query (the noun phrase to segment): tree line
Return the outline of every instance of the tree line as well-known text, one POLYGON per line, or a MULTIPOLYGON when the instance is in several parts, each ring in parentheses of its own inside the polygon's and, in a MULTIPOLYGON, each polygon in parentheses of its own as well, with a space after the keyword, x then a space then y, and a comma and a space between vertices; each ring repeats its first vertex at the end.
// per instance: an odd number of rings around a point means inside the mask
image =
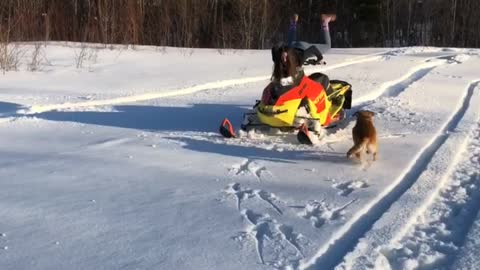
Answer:
POLYGON ((299 37, 303 40, 315 42, 319 41, 320 13, 337 13, 337 21, 330 25, 333 47, 407 46, 414 45, 467 47, 480 47, 480 17, 477 13, 480 8, 480 0, 0 0, 0 42, 25 41, 68 41, 113 44, 135 44, 186 47, 234 48, 251 49, 269 48, 274 43, 285 40, 290 16, 294 13, 300 14, 299 37))

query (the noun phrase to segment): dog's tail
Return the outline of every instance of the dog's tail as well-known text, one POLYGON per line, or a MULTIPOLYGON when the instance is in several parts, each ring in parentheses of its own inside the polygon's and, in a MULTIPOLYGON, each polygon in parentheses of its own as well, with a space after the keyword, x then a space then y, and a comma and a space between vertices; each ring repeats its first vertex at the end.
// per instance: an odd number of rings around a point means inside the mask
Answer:
POLYGON ((354 145, 347 153, 347 157, 349 157, 349 158, 353 155, 359 153, 365 149, 369 142, 370 141, 369 138, 366 138, 362 140, 361 143, 357 144, 354 145))

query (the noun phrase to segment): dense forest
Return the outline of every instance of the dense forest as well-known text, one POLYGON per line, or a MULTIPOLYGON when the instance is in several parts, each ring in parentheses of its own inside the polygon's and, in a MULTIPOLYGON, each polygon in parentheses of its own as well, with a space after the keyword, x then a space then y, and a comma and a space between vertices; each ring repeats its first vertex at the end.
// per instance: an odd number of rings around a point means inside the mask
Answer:
POLYGON ((270 47, 273 43, 285 39, 291 14, 296 13, 300 15, 299 31, 302 40, 314 42, 319 39, 320 13, 337 13, 337 21, 331 24, 332 42, 335 47, 399 46, 420 45, 469 47, 480 47, 480 17, 478 13, 480 6, 480 0, 0 0, 0 42, 51 40, 104 43, 109 44, 136 44, 189 47, 238 48, 253 49, 270 47))

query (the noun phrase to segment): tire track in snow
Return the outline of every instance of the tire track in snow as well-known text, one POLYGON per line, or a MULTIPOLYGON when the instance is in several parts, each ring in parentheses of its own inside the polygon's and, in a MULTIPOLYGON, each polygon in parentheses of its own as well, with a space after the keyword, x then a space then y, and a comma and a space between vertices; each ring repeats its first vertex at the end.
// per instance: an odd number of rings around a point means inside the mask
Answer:
MULTIPOLYGON (((465 270, 470 269, 480 264, 478 254, 480 254, 480 215, 477 214, 476 219, 470 224, 468 233, 462 241, 460 249, 455 256, 456 257, 450 269, 461 269, 465 270)), ((477 197, 476 203, 475 205, 477 213, 479 212, 478 207, 479 209, 478 202, 480 202, 480 198, 477 197)), ((479 157, 477 157, 477 164, 480 163, 479 157)), ((474 193, 478 196, 478 190, 474 193)), ((480 145, 477 143, 477 150, 480 145)), ((477 183, 477 187, 479 186, 477 183)))
POLYGON ((414 83, 420 80, 438 66, 450 63, 460 63, 454 58, 462 53, 457 54, 451 54, 439 56, 427 59, 423 63, 412 68, 404 75, 395 80, 393 80, 383 83, 377 90, 372 92, 368 94, 355 99, 353 103, 353 107, 363 107, 374 101, 379 98, 384 97, 395 97, 399 95, 414 83))
POLYGON ((384 83, 375 91, 363 96, 354 99, 350 112, 347 112, 348 116, 346 120, 334 129, 343 129, 347 127, 351 121, 356 119, 350 116, 355 112, 375 103, 380 98, 393 98, 398 96, 416 82, 419 81, 437 67, 447 64, 461 64, 462 62, 455 59, 460 55, 466 55, 462 53, 457 53, 453 54, 450 54, 438 56, 426 59, 423 63, 412 68, 402 76, 394 80, 388 81, 384 83))
MULTIPOLYGON (((218 89, 263 81, 268 80, 271 76, 257 76, 255 77, 251 77, 232 79, 206 83, 184 88, 168 90, 169 91, 156 91, 148 93, 136 95, 115 98, 102 100, 93 100, 82 102, 70 102, 57 104, 35 105, 31 106, 28 108, 17 111, 18 114, 37 114, 57 110, 79 108, 85 107, 102 106, 114 105, 126 103, 130 103, 150 100, 178 96, 187 95, 207 90, 218 89)), ((374 54, 352 59, 329 67, 308 69, 311 71, 326 71, 348 66, 363 63, 382 60, 384 55, 389 55, 399 50, 397 49, 385 52, 374 54)))
MULTIPOLYGON (((404 257, 413 257, 427 246, 423 243, 415 243, 413 237, 407 240, 409 248, 396 250, 400 242, 405 243, 403 239, 408 232, 411 237, 411 228, 417 225, 430 207, 437 199, 450 181, 450 177, 463 158, 465 150, 469 141, 467 134, 471 132, 478 121, 479 112, 474 111, 480 104, 480 95, 474 95, 473 91, 478 85, 478 81, 467 85, 465 91, 469 104, 462 117, 454 128, 446 130, 448 136, 425 167, 410 189, 398 199, 364 236, 356 246, 354 250, 345 257, 340 269, 369 269, 373 268, 384 269, 391 269, 388 260, 395 261, 395 257, 400 257, 403 252, 409 255, 404 257)), ((428 262, 423 258, 418 262, 425 265, 433 262, 434 256, 430 256, 428 262)), ((451 248, 444 245, 444 253, 451 253, 451 248)), ((415 232, 417 237, 425 239, 430 238, 421 236, 422 232, 415 232)), ((416 264, 414 260, 406 260, 402 263, 416 264)), ((432 230, 426 234, 431 235, 432 230)), ((408 270, 408 265, 404 265, 408 270)))
POLYGON ((480 130, 480 125, 477 124, 477 128, 471 133, 472 140, 466 142, 470 144, 459 155, 462 159, 456 164, 454 172, 445 177, 443 182, 450 181, 448 185, 444 183, 439 185, 439 189, 434 192, 434 200, 421 208, 428 208, 415 214, 416 219, 423 215, 427 221, 417 223, 407 227, 406 232, 402 232, 390 243, 379 250, 384 257, 380 257, 376 264, 376 269, 383 269, 387 266, 393 269, 404 269, 408 267, 416 267, 430 269, 441 268, 448 269, 454 262, 454 257, 463 244, 472 225, 480 209, 480 141, 478 137, 480 130))
MULTIPOLYGON (((480 209, 480 155, 480 140, 478 136, 480 129, 478 113, 474 120, 477 124, 468 128, 468 139, 461 135, 454 134, 450 144, 454 146, 453 153, 448 152, 444 155, 455 156, 451 159, 443 160, 440 156, 440 168, 449 167, 440 171, 444 175, 428 174, 434 184, 426 185, 416 192, 423 194, 427 197, 408 220, 393 236, 390 241, 376 249, 384 255, 376 260, 376 267, 383 267, 379 264, 388 264, 396 270, 399 264, 410 264, 419 267, 445 267, 449 264, 453 263, 452 259, 458 249, 462 245, 468 231, 480 209)), ((474 91, 480 84, 480 80, 471 83, 468 87, 468 96, 473 96, 474 91)), ((480 99, 477 94, 475 105, 470 105, 474 107, 480 106, 480 99)))
POLYGON ((399 199, 415 182, 428 165, 433 156, 449 137, 449 133, 454 130, 462 118, 465 114, 473 95, 475 87, 470 86, 464 95, 462 103, 459 108, 455 110, 453 115, 425 147, 416 155, 402 175, 398 178, 372 201, 367 204, 355 214, 352 218, 333 234, 329 241, 321 247, 313 258, 301 265, 301 269, 331 269, 340 264, 348 252, 352 250, 363 236, 370 230, 375 222, 380 219, 383 214, 388 211, 391 205, 399 199))

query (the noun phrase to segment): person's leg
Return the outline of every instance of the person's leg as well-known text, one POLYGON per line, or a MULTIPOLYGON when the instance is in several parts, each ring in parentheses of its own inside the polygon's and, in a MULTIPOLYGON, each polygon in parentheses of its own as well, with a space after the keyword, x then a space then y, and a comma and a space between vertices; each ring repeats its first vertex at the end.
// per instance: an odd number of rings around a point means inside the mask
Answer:
POLYGON ((321 17, 322 23, 321 44, 315 44, 317 48, 321 53, 325 53, 327 51, 331 48, 331 38, 329 30, 329 23, 336 20, 336 15, 330 14, 322 14, 321 17))
POLYGON ((299 16, 295 12, 291 18, 290 20, 290 24, 287 39, 287 43, 289 47, 292 47, 293 43, 297 40, 297 24, 299 16))
POLYGON ((300 41, 294 42, 291 46, 301 52, 302 62, 306 60, 311 57, 317 57, 316 61, 312 62, 312 64, 320 64, 323 59, 323 54, 327 52, 331 47, 331 39, 329 29, 329 23, 336 20, 336 15, 328 14, 321 14, 322 26, 322 33, 321 37, 323 38, 320 44, 311 44, 306 42, 300 41))

